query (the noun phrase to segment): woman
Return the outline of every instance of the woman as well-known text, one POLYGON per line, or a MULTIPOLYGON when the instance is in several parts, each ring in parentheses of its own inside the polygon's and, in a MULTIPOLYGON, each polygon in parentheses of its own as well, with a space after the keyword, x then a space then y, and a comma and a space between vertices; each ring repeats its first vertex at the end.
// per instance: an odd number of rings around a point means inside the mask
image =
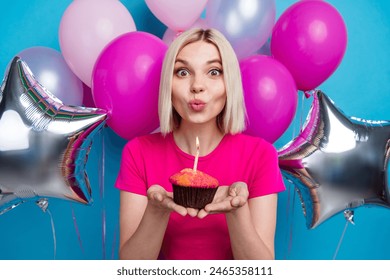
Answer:
POLYGON ((276 221, 277 193, 285 189, 278 165, 277 153, 274 147, 262 139, 241 134, 245 127, 245 110, 239 65, 233 49, 221 33, 215 30, 192 29, 183 33, 170 45, 163 64, 160 87, 159 106, 160 128, 161 132, 136 138, 127 143, 123 151, 120 171, 115 186, 120 189, 120 259, 274 259, 274 240, 276 221), (199 136, 200 148, 198 169, 205 172, 218 179, 220 185, 212 203, 200 210, 183 207, 174 203, 172 197, 172 187, 168 180, 171 175, 184 168, 192 167, 196 150, 195 140, 199 136))

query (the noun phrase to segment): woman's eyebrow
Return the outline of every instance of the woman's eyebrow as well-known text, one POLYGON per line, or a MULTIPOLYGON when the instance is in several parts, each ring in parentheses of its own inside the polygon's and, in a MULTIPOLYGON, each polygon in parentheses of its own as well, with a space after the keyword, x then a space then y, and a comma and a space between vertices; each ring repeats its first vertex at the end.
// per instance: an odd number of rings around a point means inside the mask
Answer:
POLYGON ((218 64, 222 65, 222 63, 220 59, 215 59, 207 61, 207 64, 220 63, 218 64))
MULTIPOLYGON (((206 64, 210 64, 217 63, 221 65, 222 65, 222 63, 220 59, 213 59, 208 61, 207 60, 206 64)), ((183 59, 178 58, 175 60, 175 64, 177 63, 181 63, 185 65, 189 65, 189 62, 183 59)))
POLYGON ((186 65, 190 64, 185 60, 179 58, 177 59, 176 59, 175 63, 181 63, 185 65, 186 65))

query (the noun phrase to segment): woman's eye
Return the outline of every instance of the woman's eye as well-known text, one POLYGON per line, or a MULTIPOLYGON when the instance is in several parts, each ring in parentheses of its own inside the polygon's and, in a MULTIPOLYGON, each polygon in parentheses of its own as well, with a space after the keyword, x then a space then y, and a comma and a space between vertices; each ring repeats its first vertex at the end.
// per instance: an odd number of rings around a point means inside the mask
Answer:
POLYGON ((218 69, 213 69, 209 71, 210 75, 214 76, 218 76, 222 74, 222 71, 218 69))
POLYGON ((189 75, 189 72, 185 69, 178 69, 180 70, 176 71, 176 74, 180 77, 185 77, 189 75))

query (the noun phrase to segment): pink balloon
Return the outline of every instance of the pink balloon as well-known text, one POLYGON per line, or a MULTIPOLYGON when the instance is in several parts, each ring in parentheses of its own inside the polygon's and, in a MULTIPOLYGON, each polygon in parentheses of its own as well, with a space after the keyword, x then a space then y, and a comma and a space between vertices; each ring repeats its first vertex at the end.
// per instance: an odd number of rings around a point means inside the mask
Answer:
POLYGON ((93 0, 85 0, 81 1, 73 1, 66 9, 61 19, 59 30, 59 38, 61 51, 66 62, 79 79, 90 87, 91 83, 93 68, 98 56, 104 47, 113 39, 122 34, 136 30, 135 24, 131 15, 125 6, 120 1, 104 0, 97 1, 93 0))
POLYGON ((169 28, 175 31, 182 31, 186 30, 199 18, 205 7, 207 3, 207 0, 185 0, 187 1, 179 0, 145 0, 146 4, 154 15, 163 23, 169 28))
POLYGON ((344 55, 347 44, 347 32, 345 24, 341 16, 335 8, 325 1, 311 0, 307 0, 298 2, 289 7, 280 17, 274 27, 271 40, 271 52, 274 57, 285 65, 295 79, 298 89, 304 91, 314 89, 323 82, 337 69, 344 55))
POLYGON ((249 122, 248 127, 245 133, 252 135, 259 136, 271 143, 275 142, 287 129, 291 123, 296 112, 297 104, 297 89, 293 78, 285 66, 273 58, 263 55, 254 55, 240 62, 245 101, 249 122))
POLYGON ((97 61, 93 71, 92 90, 93 99, 97 107, 108 111, 108 116, 107 125, 120 136, 128 140, 138 135, 148 134, 159 127, 158 110, 158 97, 160 78, 162 63, 167 47, 162 40, 151 34, 144 32, 131 32, 122 35, 112 41, 102 52, 97 61))
MULTIPOLYGON (((170 45, 177 36, 181 34, 181 32, 175 31, 168 28, 167 29, 162 38, 163 41, 168 45, 170 45)), ((195 28, 198 28, 207 29, 208 27, 204 19, 200 18, 187 29, 195 28)))

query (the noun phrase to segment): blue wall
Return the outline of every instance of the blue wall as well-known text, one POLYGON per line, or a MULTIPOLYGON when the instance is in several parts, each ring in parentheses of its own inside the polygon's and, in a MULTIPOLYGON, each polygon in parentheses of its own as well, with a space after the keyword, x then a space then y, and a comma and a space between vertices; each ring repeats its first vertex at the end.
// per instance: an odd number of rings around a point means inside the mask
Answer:
MULTIPOLYGON (((0 259, 116 259, 118 254, 118 219, 119 193, 113 186, 118 171, 121 151, 125 141, 107 127, 94 140, 86 168, 92 186, 94 202, 90 207, 57 199, 49 199, 49 207, 55 227, 52 227, 50 213, 44 212, 33 203, 26 203, 0 216, 0 259), (52 237, 55 228, 55 243, 52 237)), ((390 114, 387 109, 390 92, 390 54, 388 50, 390 43, 390 3, 384 0, 380 1, 357 0, 341 1, 328 1, 340 12, 346 24, 348 32, 348 47, 343 60, 336 72, 319 87, 348 115, 375 120, 390 120, 390 114)), ((332 259, 341 241, 336 259, 390 259, 390 244, 387 239, 390 234, 390 210, 379 207, 362 207, 355 210, 355 225, 348 225, 343 240, 341 238, 346 222, 342 213, 338 214, 312 230, 306 228, 305 221, 298 197, 293 186, 286 182, 287 190, 279 196, 279 204, 276 243, 276 255, 278 259, 332 259)), ((68 0, 47 1, 43 0, 26 1, 14 0, 6 4, 0 4, 2 14, 0 18, 0 74, 4 73, 7 65, 14 55, 27 48, 35 46, 45 46, 59 50, 58 29, 63 12, 72 1, 68 0)), ((121 0, 132 15, 139 31, 145 31, 162 37, 166 27, 153 16, 143 0, 121 0)), ((286 132, 274 145, 279 149, 297 135, 302 120, 306 118, 311 99, 303 99, 300 91, 299 105, 295 120, 286 132)), ((297 1, 289 0, 276 0, 277 17, 288 7, 297 1)))

